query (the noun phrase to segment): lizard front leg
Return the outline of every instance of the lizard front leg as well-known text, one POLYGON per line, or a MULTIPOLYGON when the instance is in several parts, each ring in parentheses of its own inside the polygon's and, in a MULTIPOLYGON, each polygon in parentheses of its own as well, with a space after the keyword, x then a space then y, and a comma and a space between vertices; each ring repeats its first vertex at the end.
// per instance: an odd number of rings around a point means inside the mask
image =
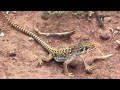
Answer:
POLYGON ((74 74, 69 72, 68 69, 68 64, 71 64, 69 63, 73 61, 73 58, 69 58, 71 59, 67 59, 63 64, 63 67, 65 75, 66 75, 70 77, 74 77, 74 74))
POLYGON ((84 60, 85 58, 84 56, 84 58, 81 56, 80 56, 84 64, 86 73, 91 73, 91 72, 94 68, 94 67, 90 65, 84 60))
POLYGON ((53 59, 52 53, 51 55, 50 53, 47 57, 45 56, 39 56, 36 60, 32 65, 35 64, 38 66, 42 64, 44 60, 45 61, 47 62, 53 59))
POLYGON ((85 68, 85 70, 87 73, 91 73, 91 72, 94 68, 94 67, 90 65, 84 60, 83 60, 85 68))
POLYGON ((93 66, 88 64, 89 63, 85 61, 85 57, 84 57, 81 55, 80 57, 82 60, 84 64, 86 73, 92 73, 92 70, 95 68, 93 66))

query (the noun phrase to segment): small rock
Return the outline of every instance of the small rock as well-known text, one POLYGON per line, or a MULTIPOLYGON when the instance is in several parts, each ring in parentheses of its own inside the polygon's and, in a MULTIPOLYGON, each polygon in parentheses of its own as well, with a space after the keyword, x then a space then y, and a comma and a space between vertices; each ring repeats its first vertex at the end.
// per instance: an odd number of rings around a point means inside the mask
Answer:
POLYGON ((17 60, 18 58, 17 57, 13 57, 12 60, 17 60))
POLYGON ((1 40, 4 42, 5 40, 6 39, 1 40))
POLYGON ((116 30, 120 31, 120 27, 116 27, 116 30))
POLYGON ((110 22, 111 21, 111 17, 105 17, 104 20, 106 22, 110 22))
POLYGON ((110 39, 110 35, 106 33, 102 33, 99 37, 103 40, 107 40, 110 39))
POLYGON ((6 11, 6 14, 9 14, 9 11, 6 11))
POLYGON ((113 28, 109 28, 109 29, 113 34, 114 30, 113 28))
POLYGON ((4 35, 4 33, 2 31, 0 34, 0 37, 3 37, 4 35))
POLYGON ((92 11, 88 11, 88 16, 91 17, 93 16, 94 12, 92 11))
MULTIPOLYGON (((9 14, 10 12, 10 11, 6 11, 6 14, 9 14)), ((11 11, 11 12, 16 13, 16 11, 11 11)))
POLYGON ((120 41, 118 40, 116 40, 116 42, 120 47, 120 41))
POLYGON ((11 11, 14 13, 16 13, 16 11, 11 11))
POLYGON ((16 53, 14 52, 10 52, 9 55, 11 57, 15 57, 16 55, 16 53))
POLYGON ((120 32, 116 30, 116 31, 113 32, 113 35, 115 35, 119 33, 120 32))
POLYGON ((30 41, 32 41, 35 40, 31 37, 30 36, 28 40, 30 41))

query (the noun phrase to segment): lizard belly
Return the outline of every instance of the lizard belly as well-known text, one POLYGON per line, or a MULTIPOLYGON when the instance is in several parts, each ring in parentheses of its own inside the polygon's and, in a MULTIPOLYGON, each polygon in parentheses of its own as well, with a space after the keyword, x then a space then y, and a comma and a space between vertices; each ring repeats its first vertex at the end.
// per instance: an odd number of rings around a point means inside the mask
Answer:
POLYGON ((76 58, 81 54, 79 54, 75 52, 64 56, 61 55, 57 56, 59 55, 55 56, 54 55, 54 60, 57 62, 63 62, 68 59, 71 59, 72 57, 72 60, 76 60, 74 59, 76 58))
POLYGON ((67 58, 66 56, 55 56, 54 59, 56 62, 63 62, 68 59, 67 58))

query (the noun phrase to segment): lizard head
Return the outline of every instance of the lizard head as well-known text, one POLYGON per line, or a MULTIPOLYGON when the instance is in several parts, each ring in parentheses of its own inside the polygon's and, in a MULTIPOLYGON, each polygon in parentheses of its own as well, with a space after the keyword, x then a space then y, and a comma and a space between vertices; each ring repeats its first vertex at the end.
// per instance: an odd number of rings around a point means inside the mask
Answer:
POLYGON ((91 42, 87 41, 83 41, 79 43, 79 47, 81 48, 82 47, 85 51, 89 51, 95 48, 95 45, 91 42))
POLYGON ((78 54, 80 51, 82 53, 83 51, 83 53, 94 49, 95 47, 95 46, 92 42, 88 41, 81 41, 75 46, 74 51, 76 52, 77 50, 78 54))

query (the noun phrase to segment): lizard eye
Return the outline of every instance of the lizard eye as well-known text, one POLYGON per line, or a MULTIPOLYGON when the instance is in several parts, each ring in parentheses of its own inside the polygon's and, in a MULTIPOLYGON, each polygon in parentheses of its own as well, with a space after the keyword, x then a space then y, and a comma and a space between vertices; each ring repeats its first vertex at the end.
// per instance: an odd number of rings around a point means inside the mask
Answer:
POLYGON ((85 47, 86 52, 87 51, 91 50, 91 47, 85 47))
POLYGON ((86 52, 89 48, 87 47, 85 47, 86 52))

